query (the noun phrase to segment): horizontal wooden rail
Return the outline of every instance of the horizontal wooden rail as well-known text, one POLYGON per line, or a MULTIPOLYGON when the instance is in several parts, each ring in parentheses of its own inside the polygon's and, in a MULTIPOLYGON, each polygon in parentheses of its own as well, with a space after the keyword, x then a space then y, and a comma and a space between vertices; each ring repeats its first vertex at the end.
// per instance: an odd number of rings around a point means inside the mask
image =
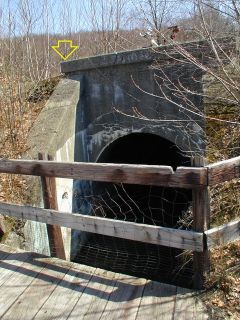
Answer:
POLYGON ((16 217, 17 218, 35 221, 67 227, 72 229, 90 232, 110 236, 148 243, 183 249, 197 251, 203 251, 203 233, 198 232, 167 228, 158 226, 147 225, 117 220, 103 218, 78 214, 68 213, 28 206, 16 205, 5 203, 0 203, 0 214, 16 217))
POLYGON ((240 239, 240 220, 236 220, 238 221, 233 221, 229 223, 223 225, 219 227, 217 227, 210 229, 205 232, 206 237, 207 245, 209 249, 213 248, 217 246, 224 245, 230 242, 235 240, 240 239))
POLYGON ((222 161, 206 166, 208 170, 208 184, 211 186, 222 182, 231 180, 236 178, 240 178, 240 156, 226 160, 222 161))
POLYGON ((207 185, 207 168, 180 167, 174 172, 171 166, 143 165, 122 164, 100 163, 92 163, 62 162, 35 160, 12 160, 0 159, 0 173, 5 173, 31 175, 54 177, 77 179, 78 180, 85 180, 109 182, 119 183, 136 184, 150 185, 185 188, 193 188, 202 187, 207 185))

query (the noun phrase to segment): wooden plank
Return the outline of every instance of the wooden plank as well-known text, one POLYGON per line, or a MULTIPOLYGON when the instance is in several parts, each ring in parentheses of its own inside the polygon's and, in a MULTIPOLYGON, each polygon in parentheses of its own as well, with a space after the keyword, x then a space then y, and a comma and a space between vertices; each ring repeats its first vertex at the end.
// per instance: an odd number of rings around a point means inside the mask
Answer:
POLYGON ((240 178, 240 156, 227 160, 221 161, 207 166, 208 172, 208 182, 210 186, 226 181, 228 181, 236 178, 240 178))
POLYGON ((206 231, 205 232, 206 237, 207 245, 209 249, 218 246, 224 245, 232 241, 240 239, 240 220, 236 220, 220 226, 218 227, 213 228, 206 231))
MULTIPOLYGON (((54 290, 63 277, 64 277, 65 273, 59 272, 57 265, 55 270, 53 266, 49 270, 48 265, 46 265, 31 283, 11 306, 11 308, 2 316, 1 320, 8 320, 13 319, 17 316, 17 320, 29 320, 33 319, 39 310, 54 290)), ((68 272, 68 269, 65 269, 65 272, 68 272)))
POLYGON ((144 165, 122 164, 100 163, 88 163, 44 161, 36 160, 12 160, 0 159, 0 172, 5 173, 10 173, 53 177, 68 178, 72 179, 111 182, 134 184, 152 185, 172 187, 192 188, 207 185, 207 168, 178 167, 175 173, 171 166, 144 165))
MULTIPOLYGON (((91 284, 90 282, 91 287, 89 286, 87 287, 86 294, 89 289, 89 294, 92 290, 92 295, 95 296, 94 303, 90 303, 82 319, 86 320, 99 319, 103 317, 103 313, 105 309, 110 296, 113 291, 116 290, 116 282, 120 274, 109 271, 106 272, 100 269, 96 269, 95 275, 92 279, 91 284), (97 282, 93 283, 96 278, 97 282)), ((80 307, 82 303, 85 303, 85 295, 83 295, 78 303, 80 307)), ((76 314, 76 305, 75 309, 72 315, 76 314)))
POLYGON ((77 230, 79 230, 127 239, 132 240, 178 248, 197 251, 201 252, 203 249, 203 233, 199 232, 195 232, 149 225, 140 224, 131 222, 109 219, 79 214, 67 213, 44 209, 35 207, 9 204, 7 203, 0 203, 0 213, 22 219, 30 220, 63 226, 77 230))
MULTIPOLYGON (((132 320, 138 319, 151 320, 184 319, 203 320, 208 319, 206 311, 202 304, 197 301, 189 289, 177 288, 177 293, 175 307, 173 302, 177 287, 165 285, 147 280, 93 268, 79 265, 54 258, 43 258, 38 254, 34 260, 28 252, 29 259, 15 272, 8 279, 0 288, 4 294, 0 295, 0 317, 5 320, 20 319, 82 319, 86 320, 95 319, 128 319, 132 320)), ((16 260, 11 260, 14 264, 21 259, 16 256, 16 260)), ((6 251, 10 250, 5 246, 0 246, 6 251)))
MULTIPOLYGON (((192 201, 193 219, 193 223, 192 227, 194 231, 199 232, 203 232, 208 229, 209 225, 210 217, 209 192, 208 187, 205 186, 199 189, 194 189, 192 192, 192 201)), ((205 281, 205 276, 207 271, 209 271, 209 254, 208 250, 204 245, 202 252, 193 252, 193 266, 194 270, 193 283, 195 289, 203 289, 205 281)), ((204 166, 204 161, 203 157, 194 157, 192 161, 192 165, 197 166, 204 166)))
POLYGON ((154 320, 172 320, 175 306, 175 299, 177 290, 176 286, 164 284, 153 281, 149 281, 145 286, 143 295, 142 297, 140 306, 138 311, 136 320, 145 320, 149 319, 154 320))
POLYGON ((188 289, 177 287, 177 291, 175 308, 174 313, 173 320, 190 320, 188 319, 195 320, 205 320, 209 319, 209 317, 207 313, 206 308, 204 308, 203 303, 194 296, 194 292, 193 292, 188 289))
POLYGON ((4 258, 5 259, 0 262, 0 271, 1 269, 0 278, 0 286, 4 284, 14 273, 14 272, 18 272, 18 269, 27 261, 31 261, 33 257, 33 255, 26 253, 22 254, 20 260, 19 259, 19 254, 15 253, 13 253, 4 258))
POLYGON ((9 247, 3 244, 0 244, 0 260, 4 260, 5 259, 9 256, 10 256, 13 251, 14 253, 14 249, 13 248, 9 248, 9 247))
MULTIPOLYGON (((49 247, 51 256, 66 260, 65 250, 64 247, 62 235, 61 228, 60 226, 56 225, 47 224, 47 230, 49 242, 49 247)), ((44 204, 44 208, 58 210, 57 198, 56 189, 56 182, 54 177, 49 177, 41 176, 42 191, 44 204)), ((44 155, 39 153, 39 160, 43 160, 45 156, 44 155)), ((48 155, 47 158, 50 161, 52 161, 52 157, 48 155)))
MULTIPOLYGON (((29 257, 30 259, 25 262, 15 270, 1 286, 0 291, 5 293, 0 295, 0 318, 2 319, 5 314, 10 308, 12 305, 33 281, 36 276, 41 272, 45 265, 45 263, 34 264, 31 255, 29 257)), ((28 297, 27 301, 30 306, 31 304, 28 297)), ((14 266, 17 260, 12 262, 14 266)), ((12 316, 9 320, 14 318, 12 316)))
POLYGON ((73 268, 69 270, 69 271, 55 289, 51 295, 46 301, 34 318, 39 320, 46 319, 55 319, 62 320, 69 319, 69 315, 72 311, 77 302, 81 296, 84 292, 92 277, 95 269, 88 266, 78 265, 74 264, 73 268))
MULTIPOLYGON (((127 319, 131 320, 136 318, 136 314, 139 306, 146 281, 145 279, 138 279, 130 276, 119 274, 114 274, 111 272, 103 273, 101 272, 101 277, 97 276, 97 282, 94 287, 98 292, 96 301, 86 296, 87 293, 91 293, 90 286, 88 286, 84 296, 79 300, 78 306, 71 315, 70 319, 75 319, 81 305, 90 306, 87 311, 79 316, 79 319, 89 320, 94 319, 127 319)), ((91 282, 91 289, 93 285, 94 277, 91 282)))
POLYGON ((115 279, 115 275, 113 272, 97 269, 91 280, 84 291, 84 293, 77 302, 72 311, 68 319, 81 319, 87 320, 96 319, 96 320, 100 319, 103 312, 107 303, 109 295, 112 291, 116 281, 115 279))
POLYGON ((1 272, 0 273, 0 286, 12 276, 25 262, 30 261, 35 257, 38 255, 34 253, 24 252, 16 249, 10 248, 6 246, 4 248, 1 244, 0 259, 1 259, 0 264, 0 268, 1 272))
MULTIPOLYGON (((125 275, 120 275, 115 285, 115 288, 110 295, 110 296, 103 313, 100 319, 107 319, 111 320, 122 319, 135 320, 137 315, 138 310, 141 302, 142 297, 147 280, 141 278, 137 278, 125 275)), ((150 312, 150 316, 144 319, 152 319, 150 312)))

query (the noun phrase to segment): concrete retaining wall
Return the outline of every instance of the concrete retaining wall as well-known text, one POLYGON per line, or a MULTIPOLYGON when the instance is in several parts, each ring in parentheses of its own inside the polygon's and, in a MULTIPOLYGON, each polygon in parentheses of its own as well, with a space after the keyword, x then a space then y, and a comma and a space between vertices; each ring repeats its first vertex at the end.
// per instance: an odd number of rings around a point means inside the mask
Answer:
MULTIPOLYGON (((28 157, 32 159, 37 159, 39 152, 52 155, 58 161, 74 161, 75 139, 75 130, 76 110, 79 102, 81 77, 75 76, 69 79, 62 79, 55 89, 53 93, 42 112, 41 112, 29 134, 29 139, 28 143, 30 150, 28 157)), ((25 231, 26 245, 27 249, 48 255, 50 253, 49 249, 46 225, 41 223, 28 221, 25 226, 25 231)), ((61 179, 57 178, 56 183, 57 189, 58 209, 67 212, 72 212, 72 189, 73 181, 70 179, 61 179)), ((40 182, 38 178, 31 178, 30 184, 33 186, 31 193, 31 201, 33 205, 38 205, 42 206, 40 182)), ((62 228, 66 254, 67 258, 70 259, 70 245, 71 231, 66 228, 62 228)))

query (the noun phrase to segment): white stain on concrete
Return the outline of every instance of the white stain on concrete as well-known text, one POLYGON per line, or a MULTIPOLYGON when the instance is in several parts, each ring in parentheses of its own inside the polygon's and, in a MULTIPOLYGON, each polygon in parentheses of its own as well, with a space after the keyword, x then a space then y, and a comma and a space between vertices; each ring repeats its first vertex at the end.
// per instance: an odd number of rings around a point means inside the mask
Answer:
MULTIPOLYGON (((91 154, 96 147, 106 146, 115 140, 128 134, 132 133, 132 131, 131 130, 127 128, 122 128, 124 129, 114 130, 103 130, 96 133, 92 135, 90 140, 88 144, 88 150, 91 154)), ((139 132, 140 130, 136 131, 133 132, 139 132)))
POLYGON ((119 85, 115 84, 114 83, 113 90, 113 96, 114 104, 116 105, 120 105, 124 103, 124 99, 125 95, 122 88, 119 85))
POLYGON ((99 99, 100 97, 101 88, 99 84, 92 84, 91 89, 91 97, 95 99, 99 99))
MULTIPOLYGON (((72 211, 73 184, 73 180, 71 179, 56 178, 57 200, 58 206, 58 210, 63 212, 67 212, 71 213, 72 211)), ((56 152, 55 160, 61 162, 70 162, 74 161, 74 146, 75 136, 70 137, 64 145, 56 152)), ((71 237, 71 228, 61 227, 66 256, 66 260, 70 260, 71 237)))

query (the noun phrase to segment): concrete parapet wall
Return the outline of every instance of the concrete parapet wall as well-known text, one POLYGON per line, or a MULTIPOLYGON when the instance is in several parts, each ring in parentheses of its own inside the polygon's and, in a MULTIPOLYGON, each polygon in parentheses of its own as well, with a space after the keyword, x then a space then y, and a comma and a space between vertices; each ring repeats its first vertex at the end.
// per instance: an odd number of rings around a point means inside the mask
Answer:
POLYGON ((55 155, 57 150, 61 148, 71 136, 75 135, 75 120, 76 108, 79 101, 80 91, 80 77, 73 77, 73 79, 62 79, 60 81, 46 105, 38 117, 33 127, 30 132, 28 144, 31 150, 31 155, 36 156, 38 152, 42 152, 55 155))
MULTIPOLYGON (((64 62, 61 63, 61 72, 66 74, 93 69, 100 69, 113 66, 140 63, 152 63, 153 61, 157 61, 162 64, 167 64, 173 62, 174 59, 182 59, 183 57, 178 48, 178 44, 173 43, 173 44, 150 48, 145 48, 101 55, 64 62)), ((197 41, 180 44, 181 48, 192 54, 199 59, 206 62, 211 61, 211 65, 215 62, 211 59, 215 57, 209 44, 206 40, 197 41)), ((239 50, 239 38, 231 37, 228 37, 219 39, 222 48, 225 52, 239 50)))
MULTIPOLYGON (((28 144, 30 148, 28 156, 33 159, 37 158, 39 153, 50 154, 58 161, 74 161, 75 139, 75 131, 76 111, 79 100, 80 92, 80 77, 73 77, 73 79, 62 79, 55 89, 54 92, 48 101, 45 107, 40 114, 30 132, 28 144)), ((25 226, 25 236, 27 249, 35 251, 44 254, 50 254, 47 234, 46 225, 41 223, 28 221, 25 226)), ((58 209, 67 212, 72 212, 71 200, 72 192, 72 188, 73 180, 56 179, 58 205, 58 209), (68 198, 63 198, 63 194, 68 190, 68 198)), ((34 205, 42 206, 40 181, 36 178, 31 178, 30 184, 32 185, 31 194, 31 200, 34 205)), ((67 259, 70 260, 70 245, 71 231, 67 228, 62 228, 62 231, 67 259)))

